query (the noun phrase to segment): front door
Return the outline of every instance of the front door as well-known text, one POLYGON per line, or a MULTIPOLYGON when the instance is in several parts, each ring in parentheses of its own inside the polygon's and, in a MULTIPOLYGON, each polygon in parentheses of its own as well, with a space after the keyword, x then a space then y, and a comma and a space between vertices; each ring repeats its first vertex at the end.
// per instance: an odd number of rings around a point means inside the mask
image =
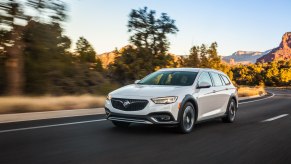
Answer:
POLYGON ((212 114, 208 112, 214 111, 213 110, 218 107, 215 105, 216 97, 215 93, 213 91, 214 87, 209 73, 207 72, 202 72, 199 77, 198 82, 198 84, 204 82, 208 83, 212 86, 209 88, 202 88, 198 90, 198 95, 197 100, 199 112, 198 113, 199 118, 207 117, 208 116, 212 114))

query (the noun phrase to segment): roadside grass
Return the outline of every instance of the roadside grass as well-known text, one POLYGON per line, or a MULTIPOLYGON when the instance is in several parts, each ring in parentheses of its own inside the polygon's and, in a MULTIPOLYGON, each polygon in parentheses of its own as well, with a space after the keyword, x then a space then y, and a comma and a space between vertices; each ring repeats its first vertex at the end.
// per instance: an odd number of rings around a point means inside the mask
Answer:
POLYGON ((31 112, 52 111, 61 110, 76 109, 93 108, 102 107, 104 103, 105 99, 105 97, 100 96, 86 95, 82 95, 80 96, 66 96, 54 97, 50 96, 38 97, 0 97, 0 114, 17 113, 31 112))
POLYGON ((266 94, 266 91, 264 87, 262 86, 248 87, 250 86, 239 86, 238 89, 238 96, 240 97, 244 97, 255 96, 262 95, 266 94))

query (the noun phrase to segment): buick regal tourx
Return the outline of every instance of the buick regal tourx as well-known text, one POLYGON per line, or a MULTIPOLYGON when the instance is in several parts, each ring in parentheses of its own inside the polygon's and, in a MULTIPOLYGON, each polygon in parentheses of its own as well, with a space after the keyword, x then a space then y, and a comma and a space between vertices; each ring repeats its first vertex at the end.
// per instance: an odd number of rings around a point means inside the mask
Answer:
POLYGON ((227 75, 219 71, 211 69, 185 68, 171 68, 169 69, 162 69, 147 76, 141 80, 137 80, 134 84, 128 85, 111 92, 106 99, 105 108, 107 119, 112 121, 113 124, 118 127, 126 127, 133 123, 148 124, 171 125, 178 127, 182 133, 189 133, 197 122, 217 117, 221 117, 222 121, 230 123, 234 122, 236 115, 236 111, 238 107, 238 103, 237 90, 231 82, 227 75))

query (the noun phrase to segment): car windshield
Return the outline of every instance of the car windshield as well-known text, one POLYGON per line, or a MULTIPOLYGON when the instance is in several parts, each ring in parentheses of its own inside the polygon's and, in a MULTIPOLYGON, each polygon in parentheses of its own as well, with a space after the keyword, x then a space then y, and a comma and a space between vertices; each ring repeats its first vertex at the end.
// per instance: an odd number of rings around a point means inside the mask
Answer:
POLYGON ((198 73, 196 72, 178 71, 157 71, 159 72, 155 72, 147 76, 139 82, 136 84, 147 85, 165 85, 182 86, 188 86, 192 85, 198 73))

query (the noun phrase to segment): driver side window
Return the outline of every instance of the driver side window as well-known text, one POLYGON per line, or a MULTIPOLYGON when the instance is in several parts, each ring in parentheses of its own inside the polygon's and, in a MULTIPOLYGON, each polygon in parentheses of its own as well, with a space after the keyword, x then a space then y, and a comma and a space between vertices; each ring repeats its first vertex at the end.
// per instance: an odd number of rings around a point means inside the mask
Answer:
POLYGON ((211 79, 211 78, 208 72, 202 72, 202 73, 199 78, 198 83, 198 84, 202 82, 204 82, 209 83, 212 87, 213 85, 211 79))

